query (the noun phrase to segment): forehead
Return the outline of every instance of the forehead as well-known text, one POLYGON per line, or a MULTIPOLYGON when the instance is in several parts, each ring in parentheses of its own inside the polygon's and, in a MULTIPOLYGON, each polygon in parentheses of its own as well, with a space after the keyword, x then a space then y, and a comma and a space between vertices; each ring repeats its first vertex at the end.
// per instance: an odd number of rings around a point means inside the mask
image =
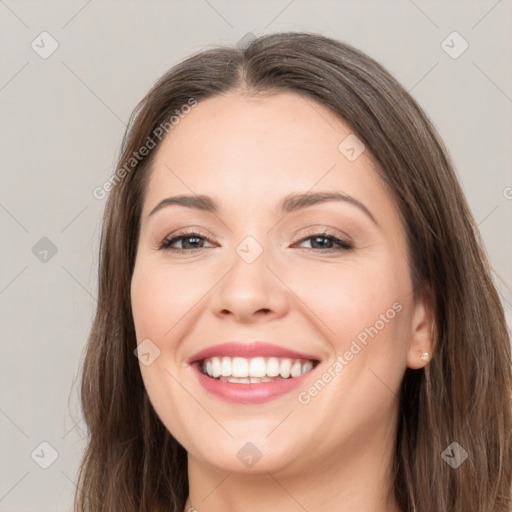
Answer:
POLYGON ((326 107, 311 99, 294 93, 285 92, 256 98, 234 93, 213 97, 200 102, 185 115, 161 143, 153 162, 144 208, 146 212, 166 195, 191 193, 211 195, 221 204, 244 210, 271 207, 288 193, 327 190, 350 194, 370 203, 381 203, 380 208, 392 210, 393 206, 390 196, 380 180, 370 156, 366 150, 354 159, 354 152, 347 153, 347 147, 353 147, 358 154, 362 147, 350 126, 326 107))

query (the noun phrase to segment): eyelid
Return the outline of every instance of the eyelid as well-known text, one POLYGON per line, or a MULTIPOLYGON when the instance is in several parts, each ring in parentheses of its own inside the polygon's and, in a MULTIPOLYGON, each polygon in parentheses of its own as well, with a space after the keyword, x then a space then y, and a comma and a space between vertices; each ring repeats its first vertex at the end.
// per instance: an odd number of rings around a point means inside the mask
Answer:
POLYGON ((354 245, 354 241, 352 237, 336 228, 325 224, 314 224, 302 229, 298 232, 297 241, 300 241, 307 237, 317 235, 333 236, 342 240, 348 244, 354 245))
POLYGON ((198 251, 193 249, 181 249, 177 248, 166 247, 166 244, 177 239, 191 238, 195 236, 203 239, 212 244, 215 243, 210 236, 206 235, 201 229, 192 227, 184 228, 165 236, 164 238, 156 242, 155 250, 165 250, 181 252, 192 251, 198 251))
MULTIPOLYGON (((302 236, 289 246, 293 248, 298 244, 317 237, 322 237, 329 240, 334 243, 337 247, 315 249, 315 248, 296 247, 301 250, 317 252, 321 254, 336 253, 353 250, 355 247, 351 238, 345 235, 340 235, 324 227, 314 229, 310 226, 302 230, 302 236), (308 234, 307 230, 313 230, 308 234)), ((209 247, 203 247, 188 249, 171 247, 172 244, 184 239, 197 237, 215 246, 215 243, 209 236, 204 234, 201 229, 189 228, 184 228, 168 235, 156 245, 154 249, 180 253, 191 253, 198 252, 209 247)))

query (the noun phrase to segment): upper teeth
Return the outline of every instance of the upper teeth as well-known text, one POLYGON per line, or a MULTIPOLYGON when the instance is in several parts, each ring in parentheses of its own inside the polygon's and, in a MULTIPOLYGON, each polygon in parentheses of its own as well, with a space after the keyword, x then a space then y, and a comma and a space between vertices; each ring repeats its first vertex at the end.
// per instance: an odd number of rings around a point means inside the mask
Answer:
POLYGON ((251 377, 275 377, 279 376, 283 378, 297 377, 313 368, 313 362, 308 360, 293 359, 272 357, 268 358, 258 357, 249 359, 240 357, 212 357, 204 360, 202 364, 203 371, 209 376, 214 378, 223 377, 238 377, 242 378, 251 377))

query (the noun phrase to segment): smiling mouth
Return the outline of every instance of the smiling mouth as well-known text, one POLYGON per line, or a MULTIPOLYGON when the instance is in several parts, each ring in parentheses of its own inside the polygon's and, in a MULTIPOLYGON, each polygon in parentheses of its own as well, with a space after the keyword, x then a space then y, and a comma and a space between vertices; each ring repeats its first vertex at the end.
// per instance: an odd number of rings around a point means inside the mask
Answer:
POLYGON ((318 363, 316 360, 273 357, 256 357, 252 358, 234 357, 223 356, 207 358, 197 362, 200 372, 206 376, 214 380, 231 383, 248 384, 253 384, 293 379, 299 377, 315 368, 318 363))

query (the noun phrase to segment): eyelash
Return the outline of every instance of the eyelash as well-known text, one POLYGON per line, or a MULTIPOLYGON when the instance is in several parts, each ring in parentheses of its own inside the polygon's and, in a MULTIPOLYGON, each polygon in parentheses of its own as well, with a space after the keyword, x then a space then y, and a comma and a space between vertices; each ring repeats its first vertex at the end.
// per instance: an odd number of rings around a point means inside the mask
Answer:
MULTIPOLYGON (((161 250, 186 253, 196 252, 205 248, 189 249, 174 248, 170 246, 177 241, 189 238, 199 238, 207 241, 213 243, 209 238, 198 232, 192 231, 183 233, 164 239, 158 246, 158 250, 161 250)), ((322 232, 313 234, 301 239, 295 243, 300 243, 313 238, 321 237, 331 241, 338 245, 340 248, 329 248, 325 250, 310 248, 301 248, 306 250, 320 251, 324 253, 341 252, 345 252, 353 250, 354 248, 352 244, 337 237, 335 234, 324 231, 322 232)))

